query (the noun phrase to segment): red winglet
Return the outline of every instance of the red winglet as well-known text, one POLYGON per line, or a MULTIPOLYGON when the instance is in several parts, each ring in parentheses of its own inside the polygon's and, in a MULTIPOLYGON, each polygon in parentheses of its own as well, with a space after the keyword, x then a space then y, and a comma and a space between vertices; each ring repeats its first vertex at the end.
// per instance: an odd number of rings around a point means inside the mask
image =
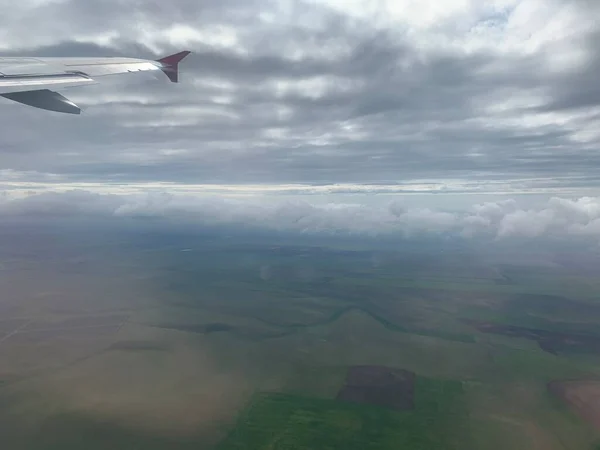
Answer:
POLYGON ((157 60, 157 62, 161 63, 161 69, 173 83, 178 83, 178 63, 191 53, 190 51, 182 51, 175 54, 170 55, 157 60))

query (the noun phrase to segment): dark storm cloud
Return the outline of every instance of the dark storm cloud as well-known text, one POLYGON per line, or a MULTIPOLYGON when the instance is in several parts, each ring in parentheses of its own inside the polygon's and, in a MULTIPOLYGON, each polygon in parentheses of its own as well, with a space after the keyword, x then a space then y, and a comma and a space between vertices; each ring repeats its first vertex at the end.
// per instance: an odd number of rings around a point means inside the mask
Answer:
MULTIPOLYGON (((157 57, 186 45, 159 33, 177 24, 205 34, 186 44, 194 52, 182 65, 182 83, 175 85, 133 78, 123 83, 68 91, 68 96, 88 109, 77 119, 40 111, 4 101, 0 103, 3 130, 15 130, 27 124, 31 133, 3 133, 0 143, 0 165, 6 169, 55 173, 65 181, 170 181, 190 183, 312 183, 345 182, 391 183, 423 178, 506 179, 537 176, 550 178, 567 172, 576 184, 599 185, 595 174, 600 161, 594 152, 600 137, 593 132, 598 119, 591 110, 600 104, 596 79, 600 64, 599 47, 593 44, 599 33, 586 28, 572 38, 573 49, 585 49, 585 62, 571 70, 546 70, 548 60, 557 56, 550 44, 537 52, 498 51, 485 46, 467 51, 442 45, 424 50, 422 43, 399 29, 374 25, 322 6, 308 6, 297 1, 288 13, 278 2, 195 2, 180 0, 168 4, 151 2, 52 2, 31 10, 22 5, 14 15, 25 19, 36 31, 26 33, 11 22, 10 7, 3 20, 14 35, 5 54, 157 57), (220 27, 237 36, 227 44, 220 44, 208 36, 220 27), (115 32, 114 37, 102 43, 100 35, 115 32), (532 104, 520 101, 533 95, 532 104), (272 13, 271 22, 260 17, 272 13), (569 116, 574 108, 581 114, 569 116), (514 102, 501 109, 497 105, 514 102)), ((579 6, 583 18, 587 7, 583 1, 579 6)))

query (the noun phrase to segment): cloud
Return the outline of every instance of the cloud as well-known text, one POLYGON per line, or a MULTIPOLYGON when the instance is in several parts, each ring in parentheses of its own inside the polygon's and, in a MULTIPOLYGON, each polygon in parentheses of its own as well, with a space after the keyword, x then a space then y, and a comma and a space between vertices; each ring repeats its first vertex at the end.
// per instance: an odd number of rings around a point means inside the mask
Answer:
POLYGON ((442 6, 433 0, 372 2, 254 0, 143 2, 108 1, 34 0, 17 4, 5 3, 0 21, 4 54, 74 56, 127 55, 153 58, 186 47, 195 52, 182 65, 182 83, 175 85, 141 77, 65 92, 68 96, 88 109, 80 118, 67 117, 1 101, 0 168, 22 174, 22 182, 39 182, 37 174, 52 174, 64 182, 218 184, 323 184, 368 185, 463 180, 494 190, 493 183, 521 183, 522 189, 598 187, 600 98, 596 78, 600 64, 599 29, 593 1, 527 0, 449 1, 442 6))
POLYGON ((394 197, 383 203, 343 201, 344 196, 338 197, 338 201, 322 202, 270 195, 254 196, 250 198, 225 196, 212 194, 202 196, 159 192, 148 194, 101 194, 83 190, 71 190, 62 192, 48 192, 20 197, 3 195, 0 202, 0 217, 5 220, 17 218, 29 218, 37 221, 47 217, 67 219, 108 219, 117 222, 121 219, 163 220, 171 224, 184 224, 199 227, 227 226, 243 230, 256 230, 331 235, 386 236, 395 235, 407 237, 423 235, 443 235, 467 238, 480 238, 500 240, 515 238, 535 239, 540 238, 587 238, 600 239, 600 197, 586 197, 571 199, 554 197, 533 207, 524 207, 515 199, 478 203, 461 210, 445 210, 422 206, 407 206, 403 197, 394 197))
POLYGON ((109 215, 114 213, 115 209, 121 204, 122 200, 115 196, 104 195, 81 190, 73 190, 65 193, 55 192, 49 192, 41 194, 33 194, 20 198, 14 199, 5 195, 0 203, 0 210, 4 217, 17 216, 25 216, 42 217, 46 216, 57 217, 71 217, 79 215, 85 216, 96 215, 109 215))

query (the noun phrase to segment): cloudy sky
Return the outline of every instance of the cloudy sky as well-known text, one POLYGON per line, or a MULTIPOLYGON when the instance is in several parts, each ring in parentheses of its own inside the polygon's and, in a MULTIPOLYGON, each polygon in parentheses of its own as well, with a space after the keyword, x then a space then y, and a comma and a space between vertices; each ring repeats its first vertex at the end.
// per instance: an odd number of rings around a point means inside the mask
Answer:
POLYGON ((460 221, 462 233, 493 222, 497 234, 525 226, 532 235, 557 226, 563 230, 590 228, 598 218, 600 178, 600 2, 587 0, 173 0, 169 2, 121 0, 0 0, 0 55, 160 57, 186 48, 194 52, 182 64, 181 84, 136 75, 96 86, 63 92, 86 109, 82 116, 55 114, 2 100, 0 106, 0 186, 4 191, 3 213, 46 207, 53 201, 76 202, 91 193, 104 193, 102 205, 114 204, 110 214, 144 210, 196 209, 220 201, 221 209, 256 212, 259 204, 277 216, 278 207, 307 212, 299 204, 329 215, 346 205, 343 222, 375 207, 386 219, 366 221, 376 228, 387 220, 396 227, 403 213, 427 215, 427 220, 456 226, 457 215, 449 219, 441 210, 465 208, 469 229, 460 221), (479 217, 483 207, 505 212, 489 223, 479 217), (27 194, 80 189, 80 193, 60 194, 22 200, 27 194), (516 214, 508 228, 500 223, 508 214, 516 214))

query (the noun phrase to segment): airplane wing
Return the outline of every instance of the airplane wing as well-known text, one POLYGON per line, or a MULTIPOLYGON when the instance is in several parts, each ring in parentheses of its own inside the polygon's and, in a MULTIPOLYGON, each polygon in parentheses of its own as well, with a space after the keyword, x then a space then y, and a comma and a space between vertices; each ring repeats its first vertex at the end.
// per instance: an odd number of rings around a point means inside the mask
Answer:
POLYGON ((59 89, 98 83, 97 79, 105 76, 144 71, 161 71, 173 82, 178 83, 178 63, 188 55, 190 51, 183 51, 157 60, 109 57, 105 58, 66 58, 48 57, 44 58, 22 57, 0 58, 0 96, 27 105, 52 111, 74 114, 80 114, 82 109, 53 89, 59 89))

